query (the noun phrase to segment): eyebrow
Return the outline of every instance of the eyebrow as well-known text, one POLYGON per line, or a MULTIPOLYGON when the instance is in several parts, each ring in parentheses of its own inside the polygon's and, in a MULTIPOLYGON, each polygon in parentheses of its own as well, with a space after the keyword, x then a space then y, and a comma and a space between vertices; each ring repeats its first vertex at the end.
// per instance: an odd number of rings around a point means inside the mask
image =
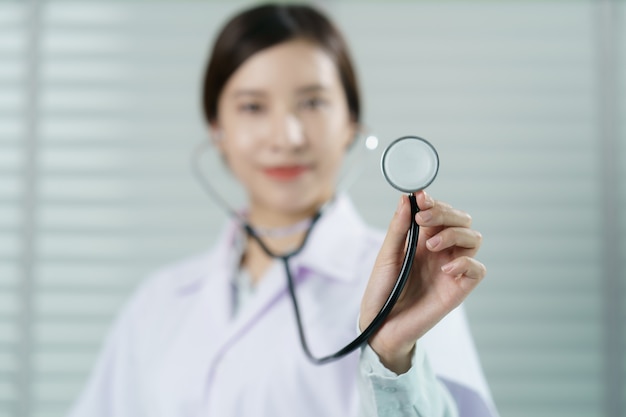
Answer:
POLYGON ((236 90, 232 95, 233 97, 246 96, 264 96, 267 94, 261 90, 247 89, 236 90))
POLYGON ((324 85, 320 84, 310 84, 312 85, 308 85, 298 88, 297 90, 297 94, 303 94, 322 91, 328 90, 328 87, 324 85))
MULTIPOLYGON (((321 84, 313 84, 307 85, 297 88, 296 94, 301 95, 316 92, 328 90, 328 87, 321 84)), ((248 96, 263 97, 267 95, 266 91, 254 89, 242 89, 234 92, 232 95, 234 97, 248 96)))

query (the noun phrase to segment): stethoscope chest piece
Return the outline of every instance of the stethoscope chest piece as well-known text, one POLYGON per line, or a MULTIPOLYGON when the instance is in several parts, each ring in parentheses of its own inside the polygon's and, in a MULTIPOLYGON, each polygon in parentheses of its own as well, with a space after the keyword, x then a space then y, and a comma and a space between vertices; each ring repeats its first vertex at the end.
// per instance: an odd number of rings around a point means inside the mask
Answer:
POLYGON ((406 136, 397 139, 390 143, 382 154, 381 163, 382 173, 391 186, 402 192, 412 193, 424 189, 433 182, 437 174, 439 167, 439 157, 434 147, 425 139, 415 136, 406 136))

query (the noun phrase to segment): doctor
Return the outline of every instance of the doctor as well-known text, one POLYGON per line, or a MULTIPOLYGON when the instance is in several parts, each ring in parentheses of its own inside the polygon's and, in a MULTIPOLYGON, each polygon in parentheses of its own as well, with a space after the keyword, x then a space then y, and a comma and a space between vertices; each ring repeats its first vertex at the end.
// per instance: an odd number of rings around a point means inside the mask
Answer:
MULTIPOLYGON (((268 256, 235 219, 227 225, 214 248, 160 270, 137 290, 113 326, 98 362, 83 393, 69 415, 73 417, 312 416, 496 416, 460 304, 485 276, 485 267, 474 258, 482 240, 480 234, 470 228, 471 216, 421 192, 416 195, 421 211, 415 218, 422 228, 411 278, 392 314, 364 348, 325 366, 312 365, 301 349, 281 261, 268 256)), ((324 206, 323 214, 312 229, 302 251, 290 260, 308 342, 317 356, 334 352, 367 326, 380 309, 398 275, 411 218, 407 196, 401 197, 385 236, 365 225, 346 196, 336 193, 335 182, 343 158, 358 134, 360 119, 360 99, 355 75, 344 39, 328 19, 310 6, 265 5, 249 8, 231 19, 219 33, 207 68, 203 94, 204 109, 213 140, 225 162, 247 191, 246 219, 272 251, 284 254, 301 244, 315 214, 324 206)))

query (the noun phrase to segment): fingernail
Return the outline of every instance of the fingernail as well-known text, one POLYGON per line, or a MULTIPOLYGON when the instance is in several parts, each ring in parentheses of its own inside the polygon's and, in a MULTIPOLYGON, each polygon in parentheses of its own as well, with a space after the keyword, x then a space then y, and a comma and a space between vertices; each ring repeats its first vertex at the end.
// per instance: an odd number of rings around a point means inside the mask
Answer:
POLYGON ((432 217, 432 213, 429 211, 422 211, 418 213, 418 214, 423 222, 428 222, 432 217))
POLYGON ((455 265, 455 264, 453 261, 442 266, 441 269, 444 273, 449 273, 454 269, 455 265))
POLYGON ((398 212, 402 206, 403 202, 403 196, 401 196, 399 200, 399 201, 396 211, 398 212))
POLYGON ((441 242, 441 240, 442 240, 440 236, 435 236, 426 241, 427 246, 429 249, 433 249, 437 247, 441 242))
POLYGON ((431 196, 425 193, 424 195, 425 197, 425 201, 428 207, 432 207, 434 205, 434 201, 431 196))

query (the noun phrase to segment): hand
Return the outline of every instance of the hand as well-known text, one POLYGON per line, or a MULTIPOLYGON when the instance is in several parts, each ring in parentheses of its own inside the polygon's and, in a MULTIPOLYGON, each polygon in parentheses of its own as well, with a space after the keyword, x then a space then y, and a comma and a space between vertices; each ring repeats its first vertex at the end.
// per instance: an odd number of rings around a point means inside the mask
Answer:
MULTIPOLYGON (((486 267, 473 258, 479 249, 482 239, 480 233, 471 229, 471 216, 442 202, 435 201, 422 190, 415 194, 420 211, 414 218, 421 227, 411 274, 401 296, 381 328, 370 339, 369 344, 387 368, 399 374, 407 371, 410 366, 411 357, 416 341, 451 311, 458 306, 486 275, 486 267)), ((392 219, 386 236, 371 274, 361 305, 359 327, 365 329, 379 311, 390 292, 398 276, 405 252, 407 233, 411 223, 410 206, 407 195, 403 195, 397 210, 392 219)))

